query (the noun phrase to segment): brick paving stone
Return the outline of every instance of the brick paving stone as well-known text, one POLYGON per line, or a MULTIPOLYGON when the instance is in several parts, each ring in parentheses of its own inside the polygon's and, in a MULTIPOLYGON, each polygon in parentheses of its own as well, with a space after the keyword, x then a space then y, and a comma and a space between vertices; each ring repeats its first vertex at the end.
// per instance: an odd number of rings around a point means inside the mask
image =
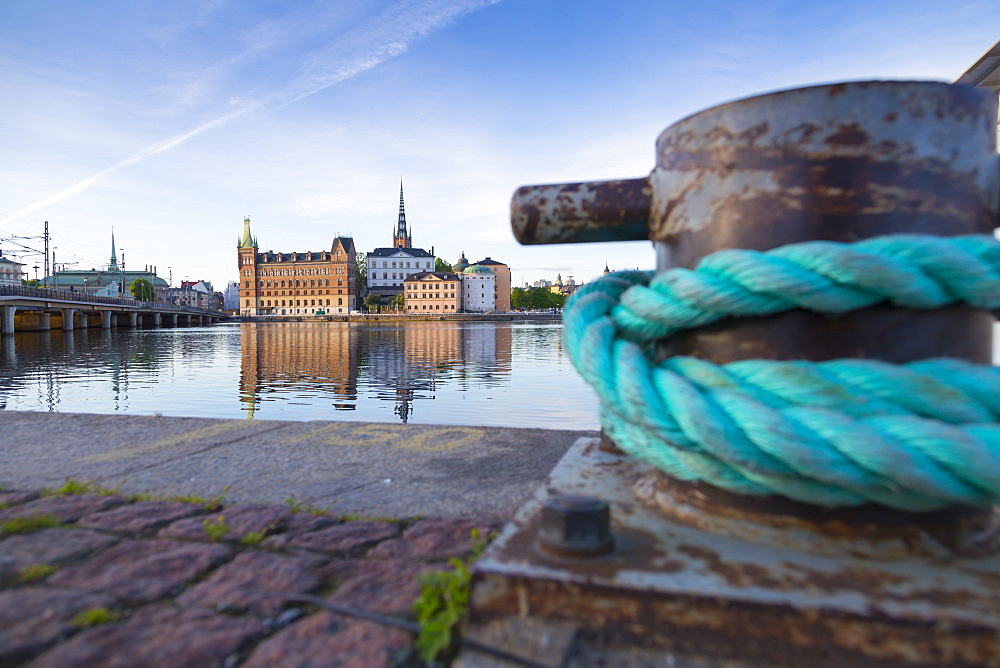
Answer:
POLYGON ((291 625, 258 645, 241 668, 327 668, 334 666, 341 668, 378 668, 399 665, 409 652, 413 641, 410 634, 399 629, 337 615, 324 611, 312 615, 291 625))
POLYGON ((30 587, 0 592, 0 666, 14 665, 45 649, 76 630, 70 622, 77 613, 92 608, 114 606, 114 598, 108 595, 41 587, 30 587))
POLYGON ((41 655, 31 664, 32 668, 62 668, 103 666, 220 666, 246 642, 266 631, 263 622, 251 617, 235 617, 218 614, 203 608, 180 610, 164 605, 151 605, 140 609, 126 621, 102 625, 82 632, 64 643, 41 655))
POLYGON ((87 514, 107 509, 127 503, 123 497, 91 494, 84 495, 52 496, 43 497, 36 500, 14 506, 0 511, 0 522, 17 517, 25 517, 33 515, 50 515, 63 522, 72 522, 87 514))
POLYGON ((37 493, 29 492, 0 492, 0 508, 5 508, 11 505, 23 503, 37 498, 37 493))
POLYGON ((103 591, 134 602, 143 602, 157 599, 230 558, 232 551, 228 546, 213 544, 196 544, 162 540, 129 541, 118 544, 85 564, 60 571, 49 578, 49 584, 76 588, 89 591, 103 591))
POLYGON ((472 530, 478 529, 483 540, 491 533, 502 528, 504 522, 496 517, 484 520, 430 518, 417 521, 403 533, 400 538, 383 542, 370 552, 369 556, 419 559, 431 561, 448 559, 454 557, 462 558, 470 554, 474 545, 472 530))
POLYGON ((193 516, 204 512, 202 504, 174 501, 141 501, 87 515, 77 521, 77 525, 115 532, 134 534, 158 528, 175 520, 193 516))
POLYGON ((186 591, 177 599, 177 603, 184 606, 199 605, 213 607, 229 612, 249 610, 258 614, 273 615, 284 609, 288 604, 285 594, 307 593, 319 586, 323 581, 313 573, 326 560, 316 555, 287 556, 263 552, 245 552, 239 554, 230 562, 217 569, 209 578, 186 591))
POLYGON ((338 519, 329 515, 317 515, 297 513, 292 515, 285 525, 284 534, 294 534, 313 531, 342 523, 338 519))
POLYGON ((159 532, 159 537, 192 540, 205 540, 207 535, 205 525, 206 521, 212 524, 219 522, 219 517, 224 518, 224 523, 230 527, 223 540, 234 543, 252 532, 270 533, 283 527, 285 521, 292 515, 288 510, 280 506, 256 504, 230 506, 216 513, 177 520, 159 532))
POLYGON ((276 536, 269 546, 277 548, 291 546, 305 548, 340 555, 349 554, 353 556, 379 542, 397 536, 399 532, 398 525, 389 522, 354 521, 300 534, 276 536))
POLYGON ((400 560, 391 559, 387 560, 355 560, 334 562, 319 571, 320 576, 337 587, 333 594, 326 597, 329 601, 370 611, 403 617, 410 617, 413 603, 420 596, 421 586, 418 579, 419 575, 438 568, 430 564, 400 560))
POLYGON ((5 562, 14 564, 19 570, 35 564, 47 564, 56 565, 68 562, 109 547, 118 542, 117 538, 86 529, 47 528, 24 534, 13 535, 0 541, 0 556, 5 562))

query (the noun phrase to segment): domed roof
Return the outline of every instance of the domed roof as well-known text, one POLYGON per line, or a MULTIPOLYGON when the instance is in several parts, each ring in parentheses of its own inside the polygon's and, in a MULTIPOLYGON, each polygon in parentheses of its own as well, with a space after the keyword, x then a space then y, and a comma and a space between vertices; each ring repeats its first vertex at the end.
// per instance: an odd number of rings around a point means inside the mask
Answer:
POLYGON ((457 273, 463 272, 466 268, 470 266, 468 261, 465 256, 463 251, 460 258, 456 263, 452 265, 452 270, 457 273))
POLYGON ((481 265, 473 265, 466 268, 462 273, 465 274, 494 274, 493 270, 481 265))

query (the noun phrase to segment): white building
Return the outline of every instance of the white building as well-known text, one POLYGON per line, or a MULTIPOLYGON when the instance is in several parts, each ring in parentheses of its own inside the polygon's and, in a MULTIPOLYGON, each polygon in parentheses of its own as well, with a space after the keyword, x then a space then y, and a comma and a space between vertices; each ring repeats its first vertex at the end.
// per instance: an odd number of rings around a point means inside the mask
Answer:
POLYGON ((393 234, 393 246, 377 248, 366 254, 367 272, 367 289, 369 293, 377 295, 381 298, 386 299, 402 293, 405 279, 412 274, 435 271, 435 258, 432 247, 430 252, 412 246, 412 236, 407 226, 405 214, 402 184, 401 182, 398 218, 396 228, 393 234))
POLYGON ((460 276, 462 280, 462 309, 467 312, 491 312, 495 311, 496 295, 496 275, 490 268, 480 265, 472 265, 465 269, 460 276))
POLYGON ((239 310, 239 283, 236 281, 230 281, 224 293, 224 308, 227 310, 239 310))
POLYGON ((375 291, 391 289, 397 292, 402 291, 404 280, 411 274, 434 271, 435 258, 433 254, 418 248, 377 248, 367 254, 367 285, 369 289, 375 291))
POLYGON ((13 285, 20 286, 24 275, 23 268, 23 264, 0 256, 0 285, 13 285))

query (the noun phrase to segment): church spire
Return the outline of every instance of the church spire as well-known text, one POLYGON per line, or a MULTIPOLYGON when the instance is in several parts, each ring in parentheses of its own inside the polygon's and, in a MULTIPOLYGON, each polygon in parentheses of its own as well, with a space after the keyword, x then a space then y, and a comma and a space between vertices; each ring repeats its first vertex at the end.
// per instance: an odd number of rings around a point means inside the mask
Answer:
POLYGON ((244 219, 244 230, 242 238, 237 248, 256 248, 257 244, 255 239, 252 236, 250 232, 250 219, 247 215, 244 219))
POLYGON ((109 271, 118 271, 118 266, 115 243, 113 230, 112 229, 111 238, 111 254, 109 266, 109 271))
POLYGON ((405 215, 402 178, 401 177, 400 189, 399 212, 396 232, 393 237, 393 247, 398 248, 411 248, 411 237, 407 229, 407 225, 405 215))

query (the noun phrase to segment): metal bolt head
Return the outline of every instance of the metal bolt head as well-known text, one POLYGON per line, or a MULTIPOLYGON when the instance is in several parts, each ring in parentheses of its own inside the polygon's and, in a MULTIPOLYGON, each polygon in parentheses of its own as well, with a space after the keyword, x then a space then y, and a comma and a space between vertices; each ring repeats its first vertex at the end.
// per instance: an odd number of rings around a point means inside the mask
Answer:
POLYGON ((614 542, 610 528, 610 507, 606 501, 591 497, 576 495, 563 495, 550 498, 545 504, 542 510, 542 524, 537 543, 544 551, 561 556, 572 557, 592 557, 608 554, 614 550, 614 542))

